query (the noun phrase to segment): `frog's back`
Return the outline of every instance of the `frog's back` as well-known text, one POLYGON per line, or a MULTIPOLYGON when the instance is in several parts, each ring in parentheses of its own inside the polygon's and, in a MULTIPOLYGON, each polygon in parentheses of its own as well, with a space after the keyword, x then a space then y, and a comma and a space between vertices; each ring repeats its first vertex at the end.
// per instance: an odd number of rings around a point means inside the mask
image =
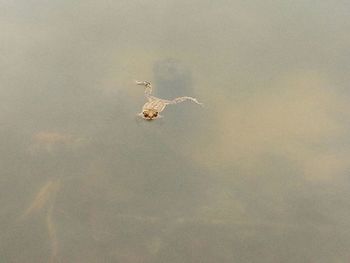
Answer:
POLYGON ((156 98, 154 98, 154 99, 150 101, 145 103, 143 107, 143 110, 153 110, 159 112, 163 111, 166 105, 166 103, 160 99, 156 98))

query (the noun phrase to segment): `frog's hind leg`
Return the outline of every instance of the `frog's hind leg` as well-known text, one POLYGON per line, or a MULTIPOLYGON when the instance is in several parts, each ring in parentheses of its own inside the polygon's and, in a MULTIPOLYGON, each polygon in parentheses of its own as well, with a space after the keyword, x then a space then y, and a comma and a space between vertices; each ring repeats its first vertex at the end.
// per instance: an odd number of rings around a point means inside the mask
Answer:
POLYGON ((203 105, 202 103, 198 102, 198 100, 197 99, 192 97, 185 96, 183 97, 179 97, 174 99, 170 101, 166 101, 167 104, 177 104, 183 102, 187 100, 193 101, 195 103, 199 105, 203 105))

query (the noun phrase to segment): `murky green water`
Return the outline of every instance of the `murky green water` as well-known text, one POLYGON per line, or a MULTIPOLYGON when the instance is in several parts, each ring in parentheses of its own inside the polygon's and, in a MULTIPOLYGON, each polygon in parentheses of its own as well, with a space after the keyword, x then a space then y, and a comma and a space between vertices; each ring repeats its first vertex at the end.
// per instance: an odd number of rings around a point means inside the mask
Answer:
POLYGON ((49 262, 193 263, 312 262, 349 262, 350 230, 350 125, 349 86, 350 4, 346 1, 197 1, 134 1, 0 0, 0 234, 0 262, 28 263, 49 262), (157 96, 169 99, 180 96, 192 96, 205 103, 203 108, 189 102, 166 107, 162 119, 148 122, 136 117, 145 101, 142 87, 134 85, 134 79, 152 81, 157 96))

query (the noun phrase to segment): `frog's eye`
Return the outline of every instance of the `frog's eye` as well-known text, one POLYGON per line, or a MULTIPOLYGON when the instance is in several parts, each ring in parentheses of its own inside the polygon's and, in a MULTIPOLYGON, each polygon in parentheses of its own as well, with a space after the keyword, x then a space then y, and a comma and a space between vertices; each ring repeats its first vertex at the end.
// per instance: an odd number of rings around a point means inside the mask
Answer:
POLYGON ((146 112, 143 113, 144 117, 149 117, 148 113, 146 112))
POLYGON ((154 115, 154 117, 157 117, 158 113, 159 112, 155 112, 154 115))

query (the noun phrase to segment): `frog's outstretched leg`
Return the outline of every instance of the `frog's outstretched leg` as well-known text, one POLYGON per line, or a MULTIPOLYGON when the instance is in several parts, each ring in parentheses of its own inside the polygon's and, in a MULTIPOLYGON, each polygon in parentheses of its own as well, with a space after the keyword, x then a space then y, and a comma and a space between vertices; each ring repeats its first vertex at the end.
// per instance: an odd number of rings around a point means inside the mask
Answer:
POLYGON ((202 103, 198 102, 198 100, 196 98, 184 96, 185 97, 179 97, 174 99, 170 101, 165 101, 167 105, 172 104, 177 104, 183 102, 187 100, 190 100, 196 103, 196 104, 203 105, 202 103))
POLYGON ((134 82, 138 85, 142 85, 145 86, 145 97, 150 100, 152 100, 153 97, 151 95, 152 91, 152 87, 150 82, 146 81, 136 81, 134 82))

